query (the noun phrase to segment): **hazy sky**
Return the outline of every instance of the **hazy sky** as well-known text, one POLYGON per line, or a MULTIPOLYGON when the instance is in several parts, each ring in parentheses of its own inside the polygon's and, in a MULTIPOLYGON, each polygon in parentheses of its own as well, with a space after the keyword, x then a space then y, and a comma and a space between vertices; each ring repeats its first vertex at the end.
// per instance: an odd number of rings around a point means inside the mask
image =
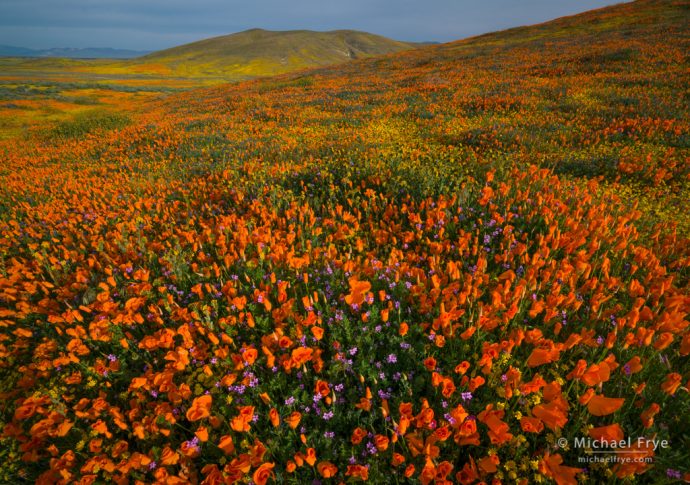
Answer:
POLYGON ((0 0, 0 44, 37 48, 62 47, 107 47, 146 50, 155 50, 209 37, 231 33, 256 27, 274 30, 303 29, 321 30, 354 29, 376 33, 400 40, 417 41, 448 41, 515 26, 537 23, 558 17, 621 2, 615 0, 320 0, 32 0, 0 0))

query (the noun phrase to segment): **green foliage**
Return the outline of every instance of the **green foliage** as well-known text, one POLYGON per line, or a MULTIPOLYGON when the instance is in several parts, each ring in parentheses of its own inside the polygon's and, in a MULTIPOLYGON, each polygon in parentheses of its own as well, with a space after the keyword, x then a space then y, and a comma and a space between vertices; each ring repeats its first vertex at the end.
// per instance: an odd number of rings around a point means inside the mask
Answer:
POLYGON ((50 139, 59 140, 77 139, 93 133, 123 128, 129 124, 130 120, 128 116, 118 113, 96 110, 78 114, 72 119, 57 123, 54 127, 46 131, 46 137, 50 139))

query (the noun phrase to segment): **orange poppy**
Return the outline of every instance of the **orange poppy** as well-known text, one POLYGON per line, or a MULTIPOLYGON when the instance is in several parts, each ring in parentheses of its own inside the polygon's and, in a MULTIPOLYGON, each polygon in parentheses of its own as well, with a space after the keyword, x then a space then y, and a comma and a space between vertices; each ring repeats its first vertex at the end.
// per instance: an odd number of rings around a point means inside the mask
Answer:
POLYGON ((299 367, 312 359, 313 349, 304 347, 298 347, 292 351, 292 367, 299 367))
POLYGON ((251 428, 251 423, 253 419, 254 415, 254 406, 240 406, 239 409, 239 414, 231 420, 231 428, 238 432, 248 432, 251 428))
POLYGON ((351 442, 354 446, 355 445, 359 444, 367 435, 367 431, 363 428, 357 427, 353 432, 351 438, 351 442))
POLYGON ((562 464, 563 460, 560 454, 552 455, 547 451, 540 463, 540 470, 547 476, 555 480, 558 485, 577 485, 577 481, 576 476, 583 471, 582 469, 573 467, 563 466, 562 464))
POLYGON ((316 394, 319 394, 324 397, 330 394, 330 390, 328 382, 321 380, 317 380, 315 384, 315 388, 314 390, 316 394))
POLYGON ((315 463, 317 459, 316 454, 316 450, 313 448, 308 448, 306 454, 304 458, 308 465, 313 466, 315 463))
POLYGON ((560 356, 560 351, 556 349, 547 349, 535 348, 530 355, 527 360, 527 365, 530 367, 534 367, 550 363, 559 360, 560 356))
POLYGON ((188 420, 194 422, 206 418, 210 416, 210 411, 212 403, 212 395, 205 395, 198 398, 195 398, 191 406, 187 411, 186 416, 188 420))
POLYGON ((641 413, 640 417, 645 428, 648 428, 652 426, 654 422, 654 417, 661 409, 659 405, 653 402, 646 410, 641 413))
POLYGON ((275 408, 272 408, 269 412, 269 418, 271 422, 271 423, 274 427, 278 427, 280 423, 280 416, 278 412, 275 408))
POLYGON ((226 454, 230 454, 234 453, 235 449, 232 437, 228 435, 223 436, 218 444, 218 448, 222 450, 226 454))
POLYGON ((285 418, 285 422, 287 423, 290 428, 294 429, 298 426, 301 419, 301 415, 299 412, 295 411, 285 418))
POLYGON ((379 451, 384 451, 388 448, 389 444, 389 439, 385 436, 378 434, 374 436, 374 444, 379 451))
POLYGON ((610 425, 606 426, 597 427, 589 430, 589 436, 596 440, 600 441, 604 443, 615 442, 619 442, 624 439, 624 433, 618 422, 610 425))
POLYGON ((265 485, 270 477, 274 477, 273 469, 276 466, 272 463, 263 463, 260 467, 255 470, 252 476, 252 479, 256 485, 265 485))
POLYGON ((669 373, 664 381, 661 385, 661 390, 670 395, 674 394, 680 386, 682 377, 679 373, 669 373))
POLYGON ((348 465, 345 475, 360 479, 363 481, 368 481, 368 474, 369 468, 365 466, 359 465, 348 465))
POLYGON ((323 337, 324 333, 324 329, 318 326, 312 326, 311 329, 312 334, 316 340, 321 340, 323 337))
POLYGON ((533 417, 523 416, 520 420, 521 429, 525 432, 538 433, 542 433, 544 426, 541 420, 533 417))
POLYGON ((496 455, 491 455, 482 458, 477 461, 477 464, 480 470, 484 473, 494 473, 498 470, 498 466, 500 463, 500 458, 496 455))
POLYGON ((591 398, 587 404, 587 408, 590 414, 597 416, 604 416, 613 413, 622 407, 625 401, 625 398, 611 398, 600 395, 596 395, 591 398))
POLYGON ((463 375, 467 372, 470 366, 470 362, 464 361, 463 362, 457 365, 454 370, 456 374, 457 373, 463 375))
POLYGON ((364 301, 367 293, 371 288, 371 284, 366 281, 361 281, 357 279, 358 278, 354 276, 349 279, 350 292, 345 298, 345 300, 348 305, 361 305, 364 301))
POLYGON ((329 478, 334 477, 338 470, 336 466, 332 463, 327 461, 322 461, 317 464, 317 470, 320 475, 324 478, 329 478))
POLYGON ((393 453, 393 456, 391 462, 392 466, 396 467, 405 462, 405 458, 402 454, 398 453, 393 453))
POLYGON ((532 410, 532 414, 552 430, 556 430, 562 428, 566 424, 568 420, 566 411, 558 402, 554 401, 549 403, 536 405, 532 410))

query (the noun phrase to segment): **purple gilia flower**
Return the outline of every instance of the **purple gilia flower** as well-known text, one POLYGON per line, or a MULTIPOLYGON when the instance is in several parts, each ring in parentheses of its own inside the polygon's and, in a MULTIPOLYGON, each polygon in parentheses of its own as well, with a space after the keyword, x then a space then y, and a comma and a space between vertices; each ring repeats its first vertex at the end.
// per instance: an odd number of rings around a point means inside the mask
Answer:
POLYGON ((670 469, 667 469, 666 473, 669 478, 680 479, 682 478, 682 474, 680 471, 672 469, 668 468, 670 469))

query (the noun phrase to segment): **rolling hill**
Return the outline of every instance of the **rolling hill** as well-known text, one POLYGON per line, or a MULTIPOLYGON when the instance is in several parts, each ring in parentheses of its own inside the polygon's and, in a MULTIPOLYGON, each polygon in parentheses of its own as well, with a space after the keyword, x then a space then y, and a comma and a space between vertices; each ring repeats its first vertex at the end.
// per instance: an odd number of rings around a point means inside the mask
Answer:
POLYGON ((381 36, 363 32, 348 30, 321 32, 305 30, 281 31, 272 31, 260 29, 251 29, 246 31, 199 41, 152 53, 138 59, 137 62, 146 63, 152 62, 165 65, 176 71, 191 71, 210 74, 222 72, 248 76, 279 74, 307 67, 327 65, 415 48, 418 44, 396 41, 381 36))

